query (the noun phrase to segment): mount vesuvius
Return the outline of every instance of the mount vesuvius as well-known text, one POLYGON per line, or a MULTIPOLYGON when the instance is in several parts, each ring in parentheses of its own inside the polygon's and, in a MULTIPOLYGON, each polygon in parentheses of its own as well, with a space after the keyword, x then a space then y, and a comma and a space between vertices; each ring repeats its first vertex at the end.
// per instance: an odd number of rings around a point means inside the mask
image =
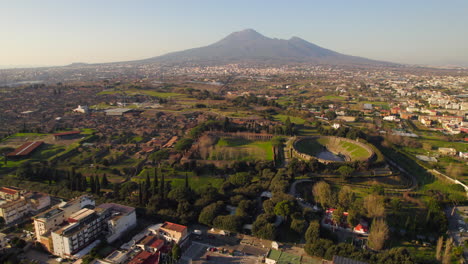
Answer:
POLYGON ((247 29, 242 31, 232 33, 218 42, 207 46, 169 53, 164 55, 143 60, 137 61, 143 63, 154 62, 169 63, 173 64, 186 63, 218 64, 247 62, 258 63, 300 63, 323 64, 338 65, 342 64, 379 65, 397 65, 392 63, 379 61, 353 56, 343 54, 327 49, 321 47, 297 37, 293 37, 289 40, 272 38, 267 37, 259 33, 252 29, 247 29))

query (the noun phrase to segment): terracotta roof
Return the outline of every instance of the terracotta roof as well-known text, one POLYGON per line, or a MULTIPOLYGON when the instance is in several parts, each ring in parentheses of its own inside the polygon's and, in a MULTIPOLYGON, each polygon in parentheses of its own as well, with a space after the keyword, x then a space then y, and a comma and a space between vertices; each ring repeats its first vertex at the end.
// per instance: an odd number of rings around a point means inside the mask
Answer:
POLYGON ((2 192, 12 195, 18 193, 18 190, 16 190, 6 187, 1 187, 0 190, 0 192, 2 192))
POLYGON ((138 244, 144 245, 151 244, 152 244, 152 243, 156 238, 156 236, 150 235, 151 236, 147 236, 142 239, 138 244))
POLYGON ((80 131, 67 131, 69 132, 56 133, 52 135, 55 136, 61 136, 70 135, 79 134, 82 132, 80 131))
POLYGON ((44 143, 43 141, 35 141, 33 142, 27 142, 22 145, 18 148, 16 149, 12 152, 8 153, 7 156, 25 156, 29 154, 34 150, 44 143))
POLYGON ((187 227, 182 225, 177 224, 169 222, 165 222, 161 227, 162 228, 175 231, 178 232, 182 232, 187 229, 187 227))
POLYGON ((131 260, 127 263, 130 264, 155 264, 159 263, 159 253, 152 254, 152 253, 145 251, 143 251, 138 254, 131 260))
POLYGON ((165 242, 163 241, 165 240, 159 239, 158 239, 154 241, 149 245, 149 247, 159 249, 163 246, 165 242))

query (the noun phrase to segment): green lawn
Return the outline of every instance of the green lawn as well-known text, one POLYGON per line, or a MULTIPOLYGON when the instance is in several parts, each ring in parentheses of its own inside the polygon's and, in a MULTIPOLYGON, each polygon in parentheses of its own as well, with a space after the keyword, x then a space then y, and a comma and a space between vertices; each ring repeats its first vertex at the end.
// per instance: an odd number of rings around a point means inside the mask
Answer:
POLYGON ((390 108, 388 103, 387 102, 373 101, 362 101, 358 103, 363 104, 372 104, 374 106, 378 106, 382 108, 382 109, 389 110, 390 108))
POLYGON ((435 263, 435 248, 434 246, 428 247, 424 247, 420 245, 416 245, 408 242, 403 242, 400 246, 408 250, 411 256, 419 263, 435 263))
POLYGON ((367 150, 360 146, 349 142, 343 141, 341 141, 339 145, 343 148, 347 150, 349 152, 352 159, 361 159, 365 158, 369 156, 369 152, 367 150))
POLYGON ((244 139, 236 138, 221 138, 215 146, 209 157, 210 160, 237 160, 241 161, 258 160, 273 160, 273 152, 272 145, 270 141, 252 141, 244 139))
POLYGON ((327 95, 328 96, 323 96, 319 98, 319 100, 323 100, 336 101, 342 101, 346 99, 346 98, 341 96, 327 95))
POLYGON ((278 115, 273 115, 275 121, 280 121, 284 123, 289 116, 291 122, 297 124, 304 124, 305 122, 305 120, 299 117, 290 116, 281 114, 276 114, 278 115))
POLYGON ((315 128, 308 127, 304 127, 299 130, 299 135, 302 136, 316 136, 321 135, 317 132, 319 131, 315 128))

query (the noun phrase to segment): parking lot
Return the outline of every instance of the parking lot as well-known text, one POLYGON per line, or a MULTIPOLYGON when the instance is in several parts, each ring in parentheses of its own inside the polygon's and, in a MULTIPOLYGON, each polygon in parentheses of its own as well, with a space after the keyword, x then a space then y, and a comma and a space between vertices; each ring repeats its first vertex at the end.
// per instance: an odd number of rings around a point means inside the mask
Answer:
POLYGON ((25 258, 29 260, 34 261, 39 264, 56 264, 61 263, 57 261, 56 258, 51 256, 51 255, 41 251, 39 251, 35 249, 29 249, 25 251, 25 253, 20 255, 19 257, 21 258, 25 258))

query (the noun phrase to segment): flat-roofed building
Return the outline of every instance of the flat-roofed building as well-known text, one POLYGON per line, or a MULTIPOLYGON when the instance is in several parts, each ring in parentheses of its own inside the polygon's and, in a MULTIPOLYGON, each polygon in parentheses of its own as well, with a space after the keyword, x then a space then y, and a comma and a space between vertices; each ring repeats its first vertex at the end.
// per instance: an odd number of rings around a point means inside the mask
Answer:
POLYGON ((122 116, 122 115, 131 111, 132 111, 132 109, 126 108, 112 108, 114 109, 109 109, 105 110, 106 115, 109 116, 122 116))
POLYGON ((30 213, 30 205, 27 200, 23 197, 20 198, 15 200, 10 201, 4 200, 0 200, 0 217, 4 217, 5 224, 10 224, 21 219, 30 213))
POLYGON ((68 202, 64 202, 55 207, 35 216, 34 218, 34 224, 36 236, 36 240, 45 246, 49 251, 53 252, 53 246, 51 236, 51 231, 57 228, 63 224, 71 215, 85 207, 89 206, 94 207, 95 203, 91 196, 84 195, 79 197, 68 202))
POLYGON ((71 215, 68 221, 69 224, 54 231, 52 233, 53 250, 54 254, 63 257, 71 257, 76 253, 90 244, 100 237, 105 227, 105 223, 103 219, 105 216, 97 214, 94 210, 85 208, 71 215))
POLYGON ((124 263, 128 260, 128 256, 126 251, 120 250, 115 250, 104 259, 104 260, 114 264, 120 264, 124 263))
POLYGON ((66 258, 75 258, 83 251, 95 246, 97 239, 103 240, 105 239, 110 243, 114 241, 131 229, 137 225, 136 218, 135 208, 113 203, 107 203, 94 207, 94 200, 87 196, 83 196, 40 214, 34 218, 37 240, 46 246, 48 250, 56 255, 66 258))
POLYGON ((51 199, 49 195, 44 193, 36 192, 29 192, 24 195, 25 197, 28 201, 30 205, 33 212, 37 212, 46 208, 50 206, 51 204, 51 199))
POLYGON ((134 228, 137 224, 136 213, 135 208, 114 203, 105 203, 96 207, 96 209, 99 213, 101 211, 106 213, 108 215, 106 219, 107 223, 106 234, 106 239, 109 244, 113 242, 125 233, 134 228))
POLYGON ((51 205, 50 196, 46 194, 37 192, 28 192, 25 190, 14 187, 0 187, 0 216, 4 218, 6 224, 10 224, 16 221, 22 220, 25 217, 33 214, 51 205))

